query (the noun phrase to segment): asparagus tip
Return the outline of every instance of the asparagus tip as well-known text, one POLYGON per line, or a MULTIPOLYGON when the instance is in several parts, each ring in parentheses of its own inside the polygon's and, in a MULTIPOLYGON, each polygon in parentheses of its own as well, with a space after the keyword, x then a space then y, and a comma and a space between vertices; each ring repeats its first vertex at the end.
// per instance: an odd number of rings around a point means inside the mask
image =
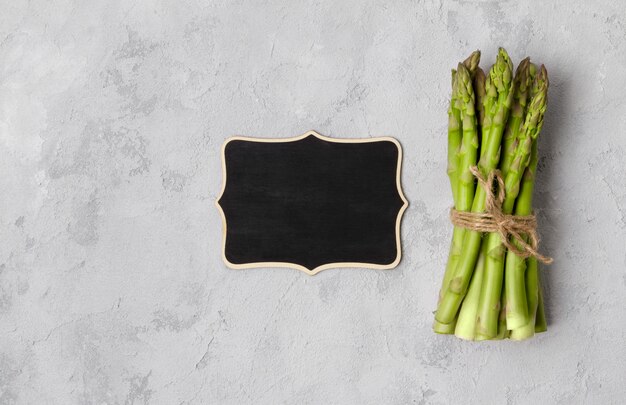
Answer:
POLYGON ((464 66, 468 69, 471 75, 473 75, 477 69, 480 61, 481 54, 480 50, 477 50, 473 52, 462 62, 464 66))
POLYGON ((504 48, 500 48, 496 59, 496 63, 491 67, 487 81, 487 88, 492 87, 493 84, 493 96, 497 96, 497 93, 510 93, 513 77, 513 66, 508 54, 504 48))
POLYGON ((530 65, 531 65, 529 56, 520 61, 515 73, 517 77, 518 74, 527 74, 529 73, 530 65))

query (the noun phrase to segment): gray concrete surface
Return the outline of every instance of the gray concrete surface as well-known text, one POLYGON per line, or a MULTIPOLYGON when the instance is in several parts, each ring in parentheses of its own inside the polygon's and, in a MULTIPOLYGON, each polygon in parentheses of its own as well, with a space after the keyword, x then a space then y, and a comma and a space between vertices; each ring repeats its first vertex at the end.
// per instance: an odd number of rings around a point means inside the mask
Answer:
POLYGON ((506 2, 471 1, 157 2, 4 1, 0 22, 0 404, 411 404, 618 404, 626 394, 626 175, 626 5, 607 1, 506 2), (501 44, 507 47, 516 62, 526 55, 548 66, 552 82, 549 111, 541 145, 541 163, 536 197, 544 249, 557 261, 544 271, 550 332, 524 343, 502 342, 474 344, 432 334, 430 326, 451 232, 446 213, 451 202, 445 171, 446 115, 450 68, 473 49, 482 48, 486 68, 501 44), (403 190, 411 203, 402 226, 404 259, 396 270, 329 270, 312 277, 291 269, 229 270, 220 261, 221 223, 214 201, 221 188, 220 145, 230 135, 289 137, 311 129, 336 137, 395 136, 404 146, 403 190))

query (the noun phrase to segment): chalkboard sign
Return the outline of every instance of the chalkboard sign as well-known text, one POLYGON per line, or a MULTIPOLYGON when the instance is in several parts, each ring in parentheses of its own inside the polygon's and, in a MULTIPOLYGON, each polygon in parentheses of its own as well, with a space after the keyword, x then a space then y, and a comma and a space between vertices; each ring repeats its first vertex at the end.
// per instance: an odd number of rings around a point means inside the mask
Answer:
POLYGON ((398 142, 392 138, 340 139, 329 138, 312 131, 299 137, 282 139, 270 139, 235 137, 226 140, 222 150, 224 185, 217 204, 223 219, 223 259, 230 268, 271 267, 293 267, 311 274, 333 267, 364 267, 380 269, 394 268, 401 258, 400 232, 401 217, 408 204, 402 193, 400 182, 402 151, 398 142))

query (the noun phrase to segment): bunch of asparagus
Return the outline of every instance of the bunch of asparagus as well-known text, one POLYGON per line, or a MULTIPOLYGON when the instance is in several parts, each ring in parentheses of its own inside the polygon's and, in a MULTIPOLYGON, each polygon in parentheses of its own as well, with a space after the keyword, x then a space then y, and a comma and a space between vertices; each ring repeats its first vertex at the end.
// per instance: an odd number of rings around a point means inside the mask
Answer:
MULTIPOLYGON (((527 58, 522 60, 513 74, 513 65, 506 51, 500 47, 495 63, 486 76, 479 66, 480 51, 474 52, 452 72, 452 90, 449 111, 448 142, 448 172, 456 211, 484 213, 487 195, 485 188, 478 184, 470 168, 477 166, 480 174, 486 178, 493 171, 499 168, 504 184, 505 198, 501 208, 504 214, 527 215, 532 214, 532 199, 537 160, 537 139, 541 130, 547 101, 548 79, 545 66, 538 68, 527 58)), ((455 226, 433 327, 436 333, 453 334, 466 340, 510 339, 523 340, 547 329, 538 272, 538 263, 535 257, 522 258, 504 247, 499 233, 484 233, 455 226)))

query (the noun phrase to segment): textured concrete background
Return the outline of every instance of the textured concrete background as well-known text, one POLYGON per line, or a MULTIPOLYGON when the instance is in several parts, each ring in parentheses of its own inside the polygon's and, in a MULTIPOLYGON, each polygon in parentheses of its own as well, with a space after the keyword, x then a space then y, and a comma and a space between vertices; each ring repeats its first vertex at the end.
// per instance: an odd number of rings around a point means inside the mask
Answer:
POLYGON ((353 1, 275 2, 3 1, 0 17, 0 404, 109 404, 213 404, 445 404, 450 403, 513 404, 619 404, 626 393, 626 270, 626 94, 626 8, 608 1, 508 2, 365 2, 353 1), (557 263, 544 271, 550 331, 530 341, 474 344, 431 333, 430 326, 451 232, 446 213, 451 202, 445 170, 446 114, 450 68, 475 48, 482 48, 487 68, 499 45, 507 47, 516 62, 526 55, 547 65, 551 75, 550 105, 542 142, 537 198, 544 249, 555 257, 557 263), (403 223, 404 259, 396 270, 329 270, 312 277, 291 269, 229 270, 220 261, 221 223, 214 201, 221 188, 220 145, 230 134, 288 138, 311 129, 336 137, 395 136, 404 146, 403 190, 411 203, 403 223))

